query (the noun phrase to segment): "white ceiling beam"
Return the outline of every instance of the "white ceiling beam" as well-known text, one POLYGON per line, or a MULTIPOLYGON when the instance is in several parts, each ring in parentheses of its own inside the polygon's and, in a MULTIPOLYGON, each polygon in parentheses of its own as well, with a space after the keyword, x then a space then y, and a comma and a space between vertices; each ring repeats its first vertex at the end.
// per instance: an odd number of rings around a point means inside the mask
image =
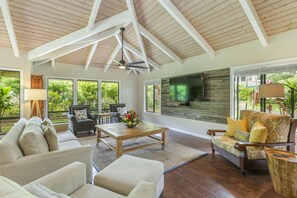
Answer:
POLYGON ((141 74, 145 74, 144 73, 143 69, 137 68, 135 68, 133 69, 141 73, 141 74))
POLYGON ((81 40, 108 29, 123 23, 130 21, 130 16, 128 11, 125 11, 108 18, 94 24, 94 25, 93 29, 89 32, 87 32, 87 27, 81 29, 71 33, 53 41, 48 43, 29 51, 28 56, 28 60, 32 60, 61 48, 81 40))
POLYGON ((215 51, 202 36, 193 26, 184 16, 175 6, 170 0, 158 0, 158 1, 163 7, 184 29, 206 52, 207 54, 213 58, 215 57, 215 51))
POLYGON ((11 16, 8 3, 7 0, 0 0, 0 5, 2 12, 3 17, 6 27, 7 31, 10 41, 14 54, 17 57, 21 56, 20 55, 19 47, 17 41, 14 29, 14 27, 11 16))
POLYGON ((129 75, 132 71, 132 70, 131 68, 128 72, 127 70, 127 75, 129 75))
POLYGON ((108 60, 108 61, 105 66, 104 68, 104 72, 106 72, 115 58, 116 56, 119 52, 121 48, 121 47, 118 43, 116 47, 117 48, 115 48, 110 57, 108 60))
POLYGON ((51 62, 51 67, 55 67, 55 59, 52 59, 51 62))
POLYGON ((46 60, 41 60, 34 62, 33 63, 34 68, 35 67, 40 66, 46 63, 51 61, 51 59, 44 59, 46 60))
POLYGON ((179 64, 182 65, 183 60, 171 50, 165 45, 157 38, 152 34, 145 28, 141 25, 139 24, 140 29, 140 33, 156 46, 167 55, 173 60, 179 64))
POLYGON ((87 32, 90 32, 93 28, 98 12, 101 4, 101 0, 94 0, 92 9, 90 15, 87 26, 87 32))
POLYGON ((240 3, 246 15, 261 43, 264 47, 268 46, 268 38, 264 28, 254 7, 252 2, 249 0, 239 0, 240 3))
POLYGON ((150 72, 150 67, 148 61, 148 59, 146 51, 144 44, 143 39, 140 33, 140 29, 138 21, 137 14, 135 9, 133 0, 126 0, 127 5, 129 13, 130 13, 132 23, 135 30, 136 36, 142 53, 145 64, 149 69, 149 74, 150 72))
POLYGON ((136 77, 137 75, 138 77, 138 74, 136 70, 134 68, 133 71, 136 77))
POLYGON ((85 71, 87 71, 91 62, 92 59, 94 55, 99 42, 97 40, 97 42, 93 44, 88 55, 85 65, 85 71))
POLYGON ((91 35, 92 39, 89 40, 91 41, 85 42, 80 42, 77 44, 69 45, 48 54, 40 57, 40 58, 35 60, 35 61, 39 61, 39 59, 43 60, 44 59, 56 59, 83 48, 106 39, 112 37, 113 35, 119 31, 117 27, 110 29, 92 36, 91 35))

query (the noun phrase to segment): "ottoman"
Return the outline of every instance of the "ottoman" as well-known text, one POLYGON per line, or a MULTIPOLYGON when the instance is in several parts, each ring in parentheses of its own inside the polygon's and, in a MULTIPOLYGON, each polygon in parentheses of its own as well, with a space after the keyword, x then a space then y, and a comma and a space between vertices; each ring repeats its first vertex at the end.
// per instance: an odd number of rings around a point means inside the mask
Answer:
POLYGON ((164 166, 162 162, 151 160, 125 155, 122 156, 94 176, 94 184, 120 194, 124 196, 128 195, 140 181, 145 181, 153 183, 156 185, 156 197, 160 196, 163 190, 164 186, 164 166))

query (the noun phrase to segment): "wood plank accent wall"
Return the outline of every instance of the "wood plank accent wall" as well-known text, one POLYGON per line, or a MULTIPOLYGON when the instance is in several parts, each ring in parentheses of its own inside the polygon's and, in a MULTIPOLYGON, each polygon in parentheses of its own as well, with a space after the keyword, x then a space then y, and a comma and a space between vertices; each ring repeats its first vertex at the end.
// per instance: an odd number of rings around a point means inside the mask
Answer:
POLYGON ((205 97, 205 101, 194 101, 190 102, 190 106, 176 106, 175 102, 170 101, 169 90, 170 79, 166 78, 162 79, 161 84, 162 91, 161 95, 162 97, 161 114, 164 115, 183 118, 197 120, 227 124, 226 119, 230 114, 230 68, 226 69, 216 70, 204 72, 204 81, 205 97))

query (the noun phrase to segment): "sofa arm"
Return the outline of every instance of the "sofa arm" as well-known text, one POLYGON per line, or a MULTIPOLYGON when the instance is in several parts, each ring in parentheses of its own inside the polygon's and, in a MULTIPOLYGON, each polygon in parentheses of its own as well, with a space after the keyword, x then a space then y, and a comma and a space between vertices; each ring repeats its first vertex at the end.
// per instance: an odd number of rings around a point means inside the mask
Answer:
POLYGON ((32 184, 35 183, 42 185, 50 189, 55 192, 64 194, 69 195, 79 188, 85 184, 86 184, 86 165, 82 163, 78 162, 74 162, 74 163, 68 165, 51 173, 36 180, 24 186, 26 190, 28 190, 30 193, 32 188, 32 184))
POLYGON ((283 142, 269 143, 259 143, 243 142, 236 142, 234 146, 234 148, 240 151, 246 151, 246 147, 249 146, 258 146, 262 147, 267 146, 265 147, 281 146, 293 146, 296 144, 294 143, 283 142))
POLYGON ((213 129, 209 129, 207 132, 208 135, 212 136, 216 136, 218 132, 219 133, 224 133, 227 131, 225 130, 213 129))
POLYGON ((24 185, 46 175, 67 165, 77 161, 86 164, 86 179, 88 183, 92 182, 92 147, 89 145, 84 145, 79 147, 68 149, 50 152, 27 156, 20 158, 14 162, 0 166, 0 174, 20 184, 20 185, 24 185))
POLYGON ((156 198, 156 187, 153 183, 142 181, 138 183, 135 188, 131 191, 127 197, 128 198, 143 198, 141 197, 150 198, 156 198))

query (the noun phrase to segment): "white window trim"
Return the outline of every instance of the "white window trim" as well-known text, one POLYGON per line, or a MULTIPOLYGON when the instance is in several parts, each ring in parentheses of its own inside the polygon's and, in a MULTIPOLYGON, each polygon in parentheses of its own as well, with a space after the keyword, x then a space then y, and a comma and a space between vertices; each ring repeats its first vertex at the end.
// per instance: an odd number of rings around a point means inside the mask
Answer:
POLYGON ((143 82, 144 94, 144 101, 143 101, 144 103, 143 108, 144 106, 143 111, 144 113, 154 115, 161 115, 162 109, 162 95, 161 93, 160 95, 161 104, 160 105, 160 113, 152 112, 150 112, 146 111, 146 85, 160 85, 161 90, 160 90, 161 92, 162 93, 161 79, 154 79, 152 80, 148 80, 143 82), (151 83, 153 84, 150 84, 151 83))

